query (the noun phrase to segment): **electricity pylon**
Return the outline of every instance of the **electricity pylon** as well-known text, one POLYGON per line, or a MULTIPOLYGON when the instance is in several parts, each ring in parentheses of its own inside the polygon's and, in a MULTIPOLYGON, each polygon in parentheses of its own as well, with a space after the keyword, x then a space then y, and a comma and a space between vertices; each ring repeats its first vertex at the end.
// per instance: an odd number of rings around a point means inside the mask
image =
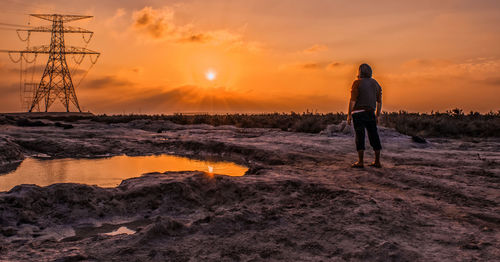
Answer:
MULTIPOLYGON (((8 50, 2 52, 15 53, 20 53, 19 62, 25 54, 34 54, 36 59, 37 54, 49 54, 48 60, 39 84, 33 84, 36 85, 28 110, 30 112, 39 107, 39 102, 44 102, 45 106, 45 113, 58 97, 61 102, 69 113, 70 101, 81 113, 81 109, 77 98, 70 71, 67 64, 66 55, 81 55, 82 57, 78 64, 82 62, 84 55, 98 55, 95 60, 90 59, 94 65, 100 53, 81 47, 65 46, 64 33, 79 33, 91 35, 87 41, 83 40, 89 43, 94 33, 83 28, 64 26, 64 23, 90 18, 93 16, 73 15, 47 14, 31 14, 30 16, 53 22, 51 26, 44 26, 27 29, 17 29, 18 33, 25 30, 28 34, 28 47, 24 50, 16 51, 8 50), (51 41, 49 46, 46 45, 33 47, 29 47, 29 37, 32 32, 51 32, 51 41)), ((28 63, 26 56, 24 58, 28 63)))

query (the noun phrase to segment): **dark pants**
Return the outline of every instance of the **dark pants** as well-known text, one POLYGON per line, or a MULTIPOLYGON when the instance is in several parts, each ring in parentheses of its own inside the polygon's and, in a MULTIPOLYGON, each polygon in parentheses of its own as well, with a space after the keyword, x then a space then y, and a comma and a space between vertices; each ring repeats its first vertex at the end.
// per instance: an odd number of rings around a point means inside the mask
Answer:
POLYGON ((357 151, 365 150, 365 128, 367 131, 370 144, 375 151, 383 149, 382 148, 380 140, 378 133, 376 119, 374 111, 366 111, 352 114, 352 118, 354 126, 355 132, 355 137, 357 151))

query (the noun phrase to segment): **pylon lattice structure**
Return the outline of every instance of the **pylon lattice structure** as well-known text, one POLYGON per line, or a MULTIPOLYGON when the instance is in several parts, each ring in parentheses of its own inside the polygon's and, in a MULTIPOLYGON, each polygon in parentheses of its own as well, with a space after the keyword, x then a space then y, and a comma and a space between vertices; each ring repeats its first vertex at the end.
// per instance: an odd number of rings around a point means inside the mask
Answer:
POLYGON ((77 64, 81 63, 85 55, 96 55, 96 59, 90 61, 95 64, 100 53, 81 47, 66 46, 64 38, 65 33, 82 33, 84 39, 88 44, 93 36, 93 32, 82 28, 64 26, 65 23, 83 19, 91 18, 93 16, 49 14, 31 14, 31 16, 53 22, 52 26, 48 27, 44 26, 27 29, 18 29, 17 32, 24 31, 28 32, 28 38, 20 40, 28 40, 28 46, 25 50, 17 51, 2 51, 9 53, 9 57, 12 53, 19 53, 20 57, 18 61, 22 62, 23 58, 28 63, 30 63, 26 57, 27 54, 35 54, 35 61, 37 54, 48 54, 48 60, 39 84, 32 83, 24 85, 37 85, 32 92, 32 97, 28 107, 28 112, 38 109, 42 102, 45 106, 45 113, 57 98, 61 101, 67 112, 70 112, 70 103, 72 103, 80 113, 82 111, 80 107, 71 75, 66 58, 67 55, 81 55, 80 61, 74 60, 77 64), (29 47, 29 37, 32 32, 51 32, 51 41, 49 46, 43 46, 29 47), (90 35, 88 41, 84 38, 85 33, 90 35))

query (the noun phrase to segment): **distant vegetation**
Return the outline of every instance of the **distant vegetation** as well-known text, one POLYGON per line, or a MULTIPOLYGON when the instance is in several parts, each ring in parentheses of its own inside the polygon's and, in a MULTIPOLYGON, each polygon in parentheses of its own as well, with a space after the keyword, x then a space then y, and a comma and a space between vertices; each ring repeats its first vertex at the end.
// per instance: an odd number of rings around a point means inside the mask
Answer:
POLYGON ((384 126, 395 128, 398 132, 409 135, 417 135, 425 137, 500 137, 500 111, 483 114, 476 112, 471 112, 466 114, 460 109, 454 109, 443 113, 435 112, 429 114, 409 113, 404 111, 388 113, 384 113, 380 123, 384 126))
POLYGON ((281 114, 277 113, 269 114, 239 114, 217 115, 196 115, 192 116, 179 114, 168 117, 168 120, 178 124, 207 124, 215 126, 224 125, 232 125, 244 128, 278 128, 284 131, 314 133, 318 133, 326 128, 327 125, 332 124, 337 124, 346 119, 345 114, 341 113, 316 114, 310 113, 305 113, 299 114, 293 112, 289 114, 281 114))
MULTIPOLYGON (((189 115, 185 114, 163 115, 106 115, 84 116, 60 116, 40 117, 48 120, 71 122, 84 119, 107 123, 127 123, 134 120, 167 120, 177 124, 185 125, 194 124, 206 124, 215 126, 226 125, 232 125, 244 128, 277 128, 285 131, 313 133, 318 133, 331 124, 337 124, 346 119, 346 114, 340 113, 319 114, 315 113, 292 113, 250 114, 227 114, 211 115, 207 114, 189 115)), ((409 113, 404 111, 383 113, 379 125, 394 128, 401 133, 414 136, 431 137, 500 137, 500 111, 483 114, 476 112, 465 113, 460 109, 454 109, 443 113, 433 112, 429 114, 409 113)), ((4 117, 4 122, 14 117, 4 117)), ((0 115, 0 125, 3 119, 0 115)))

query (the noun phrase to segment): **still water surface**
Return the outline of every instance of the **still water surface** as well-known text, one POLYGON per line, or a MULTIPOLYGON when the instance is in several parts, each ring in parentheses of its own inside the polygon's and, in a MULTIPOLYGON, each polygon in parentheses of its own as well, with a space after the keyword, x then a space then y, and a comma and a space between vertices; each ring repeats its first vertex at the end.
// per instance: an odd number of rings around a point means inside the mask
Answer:
POLYGON ((231 162, 222 162, 202 161, 181 157, 166 155, 161 155, 157 156, 117 156, 108 158, 92 159, 71 159, 73 158, 62 159, 42 160, 31 158, 25 159, 16 170, 4 175, 0 175, 0 191, 7 191, 17 185, 24 184, 35 184, 41 186, 45 186, 57 183, 79 183, 93 185, 97 185, 101 187, 114 187, 120 184, 122 180, 139 176, 144 173, 153 172, 178 171, 203 171, 209 173, 222 174, 232 176, 242 176, 247 170, 247 168, 231 162))

